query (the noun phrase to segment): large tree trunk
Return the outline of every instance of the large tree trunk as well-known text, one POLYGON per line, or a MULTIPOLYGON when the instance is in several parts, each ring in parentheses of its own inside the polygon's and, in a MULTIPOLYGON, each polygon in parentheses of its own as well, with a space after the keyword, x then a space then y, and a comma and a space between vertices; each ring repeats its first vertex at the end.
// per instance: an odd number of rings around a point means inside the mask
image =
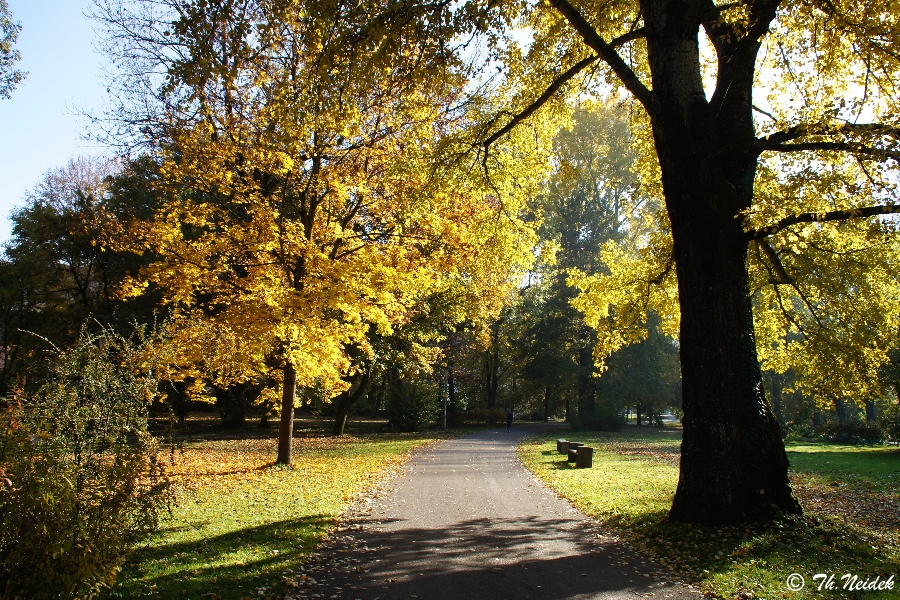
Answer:
POLYGON ((721 522, 766 518, 779 510, 797 512, 800 506, 792 496, 787 475, 788 463, 778 424, 765 399, 755 344, 746 262, 746 247, 738 221, 732 214, 711 228, 712 216, 707 201, 716 197, 711 185, 693 191, 694 211, 676 211, 672 220, 681 310, 681 358, 683 382, 684 431, 679 482, 670 514, 675 520, 721 522))
POLYGON ((290 465, 292 462, 292 441, 295 397, 296 393, 296 372, 292 364, 288 361, 283 370, 284 379, 283 386, 282 402, 277 461, 279 464, 290 465))
POLYGON ((696 5, 678 10, 668 2, 642 1, 653 90, 656 99, 651 120, 671 229, 681 312, 680 350, 683 381, 683 435, 680 476, 670 515, 673 520, 695 522, 730 522, 766 518, 780 511, 797 512, 801 509, 791 493, 787 473, 788 463, 777 421, 765 400, 755 343, 747 266, 748 240, 742 225, 742 211, 752 205, 757 156, 753 153, 752 86, 759 41, 744 42, 734 48, 721 47, 716 94, 710 101, 706 97, 700 71, 696 5))
POLYGON ((783 414, 782 405, 782 389, 779 380, 773 378, 773 384, 770 391, 775 412, 780 428, 784 428, 786 424, 783 414))

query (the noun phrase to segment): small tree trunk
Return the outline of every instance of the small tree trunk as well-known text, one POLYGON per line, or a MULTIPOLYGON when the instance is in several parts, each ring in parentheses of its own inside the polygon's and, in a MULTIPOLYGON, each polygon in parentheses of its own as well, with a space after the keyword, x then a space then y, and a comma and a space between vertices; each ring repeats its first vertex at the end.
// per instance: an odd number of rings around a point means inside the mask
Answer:
POLYGON ((342 393, 340 396, 340 400, 338 405, 335 419, 332 430, 332 435, 337 436, 343 436, 348 417, 350 407, 350 403, 346 396, 342 393))
POLYGON ((250 386, 248 382, 231 385, 225 389, 216 388, 216 397, 219 405, 222 427, 246 428, 246 412, 247 396, 250 386))
POLYGON ((550 413, 551 386, 549 384, 545 387, 544 410, 544 420, 545 422, 549 419, 550 413))
POLYGON ((453 374, 452 368, 448 370, 447 384, 448 394, 448 401, 451 405, 456 406, 456 395, 455 380, 453 374))
POLYGON ((357 373, 350 382, 351 388, 340 393, 334 400, 337 404, 337 411, 331 434, 337 436, 343 435, 350 409, 365 393, 368 389, 368 384, 370 376, 370 370, 362 373, 357 373), (354 390, 352 386, 356 386, 354 390))
POLYGON ((866 415, 866 420, 869 422, 875 422, 877 417, 876 410, 876 406, 874 401, 868 400, 865 401, 866 415))
POLYGON ((841 398, 835 398, 834 403, 838 421, 841 424, 845 423, 847 418, 845 401, 841 398))
POLYGON ((578 399, 578 413, 580 417, 593 412, 595 407, 595 384, 593 376, 593 351, 591 346, 584 346, 579 351, 578 399))
POLYGON ((642 424, 642 406, 643 405, 639 404, 636 407, 636 426, 641 428, 642 424))
POLYGON ((492 410, 496 407, 499 383, 499 350, 495 347, 490 350, 485 361, 485 376, 487 408, 492 410))
POLYGON ((279 433, 278 455, 277 460, 278 464, 292 465, 292 441, 294 410, 294 406, 296 391, 296 371, 291 363, 287 362, 283 370, 284 377, 282 401, 281 418, 279 433))

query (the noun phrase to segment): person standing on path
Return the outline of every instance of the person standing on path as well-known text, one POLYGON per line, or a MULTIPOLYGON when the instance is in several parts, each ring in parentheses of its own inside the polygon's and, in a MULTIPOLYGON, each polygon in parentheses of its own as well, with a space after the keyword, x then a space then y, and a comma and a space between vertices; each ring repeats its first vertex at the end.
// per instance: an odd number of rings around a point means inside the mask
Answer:
POLYGON ((512 432, 511 431, 511 427, 513 419, 513 412, 511 408, 508 408, 506 417, 508 433, 512 432))

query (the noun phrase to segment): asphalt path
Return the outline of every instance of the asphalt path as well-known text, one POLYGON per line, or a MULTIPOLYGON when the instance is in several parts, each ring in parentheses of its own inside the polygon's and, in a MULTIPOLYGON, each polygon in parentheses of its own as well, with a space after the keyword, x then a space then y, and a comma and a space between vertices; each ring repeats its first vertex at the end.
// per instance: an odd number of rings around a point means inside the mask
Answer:
POLYGON ((424 599, 631 599, 641 597, 698 599, 698 593, 672 580, 650 560, 603 531, 602 525, 585 516, 531 475, 519 462, 515 450, 522 437, 537 427, 516 427, 509 434, 505 429, 480 432, 440 443, 415 453, 403 472, 357 503, 342 524, 320 547, 316 554, 290 582, 286 598, 373 599, 415 598, 424 599))

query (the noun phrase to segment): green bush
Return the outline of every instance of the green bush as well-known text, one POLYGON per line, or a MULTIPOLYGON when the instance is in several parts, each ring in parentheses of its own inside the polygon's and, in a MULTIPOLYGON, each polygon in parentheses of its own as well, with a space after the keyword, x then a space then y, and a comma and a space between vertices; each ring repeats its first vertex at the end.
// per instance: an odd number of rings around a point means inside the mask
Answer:
POLYGON ((506 422, 506 410, 500 409, 493 409, 482 408, 470 410, 465 413, 464 421, 468 424, 487 425, 492 426, 506 422))
POLYGON ((891 441, 900 441, 900 406, 892 403, 885 409, 879 417, 884 438, 891 441))
POLYGON ((436 423, 439 414, 441 410, 437 400, 438 396, 437 385, 427 381, 402 381, 392 387, 390 394, 387 400, 386 411, 391 424, 400 431, 408 432, 421 430, 436 423))
POLYGON ((127 549, 158 526, 158 518, 170 496, 162 465, 157 461, 158 443, 148 432, 146 414, 157 385, 138 372, 138 351, 124 339, 108 332, 90 336, 83 332, 73 349, 57 353, 47 382, 32 396, 18 395, 1 401, 5 413, 0 424, 0 595, 1 599, 93 598, 115 581, 127 549))
POLYGON ((621 430, 625 423, 625 417, 615 407, 599 405, 592 411, 586 412, 581 415, 575 415, 571 420, 571 427, 573 431, 617 431, 621 430))
POLYGON ((875 422, 861 421, 848 421, 843 423, 829 422, 824 425, 821 430, 821 437, 830 442, 848 444, 876 444, 881 442, 884 436, 881 426, 875 422))

